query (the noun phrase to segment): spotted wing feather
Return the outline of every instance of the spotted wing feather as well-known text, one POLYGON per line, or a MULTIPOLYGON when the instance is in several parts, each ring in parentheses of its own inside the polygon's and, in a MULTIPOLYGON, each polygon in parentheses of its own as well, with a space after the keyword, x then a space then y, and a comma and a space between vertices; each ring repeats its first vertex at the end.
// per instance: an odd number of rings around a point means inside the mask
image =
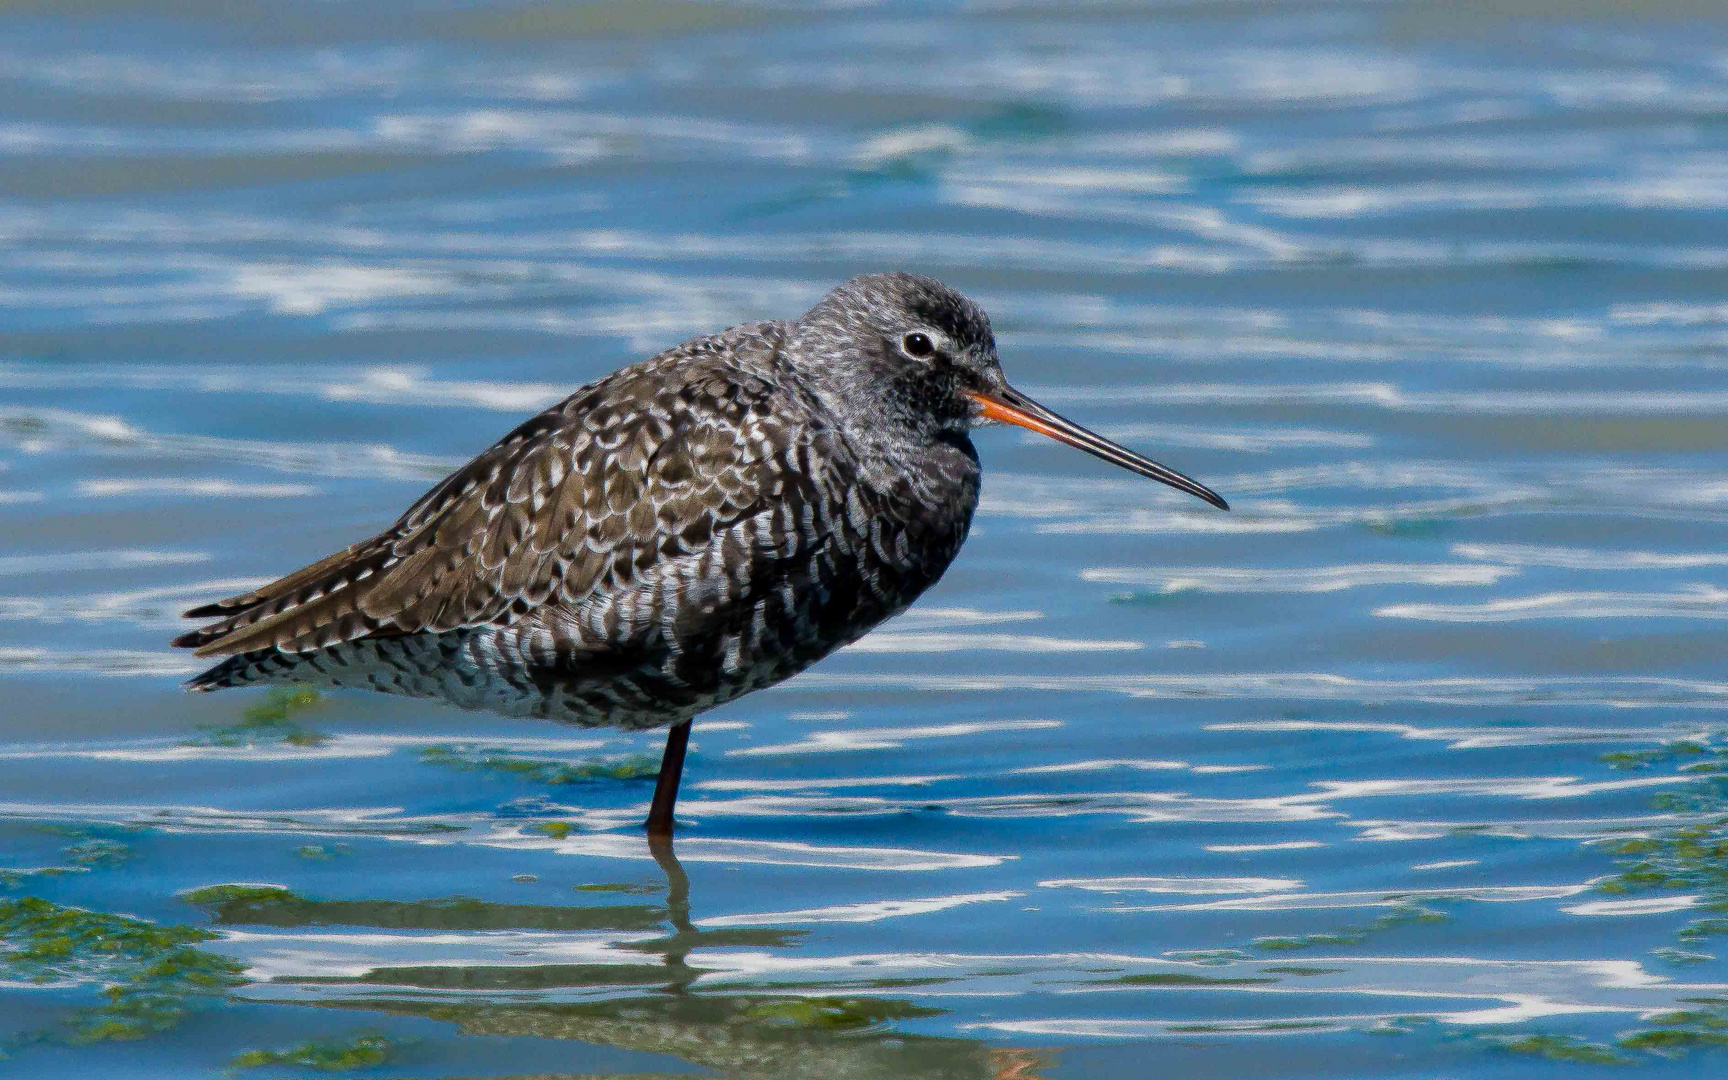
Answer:
POLYGON ((304 652, 361 639, 507 624, 548 602, 575 603, 599 590, 627 588, 633 576, 662 556, 694 551, 722 536, 731 525, 762 510, 761 447, 775 441, 769 387, 760 377, 715 360, 703 361, 700 341, 595 383, 530 420, 428 492, 386 531, 255 591, 191 610, 189 617, 218 616, 218 621, 174 640, 206 657, 269 650, 304 652))

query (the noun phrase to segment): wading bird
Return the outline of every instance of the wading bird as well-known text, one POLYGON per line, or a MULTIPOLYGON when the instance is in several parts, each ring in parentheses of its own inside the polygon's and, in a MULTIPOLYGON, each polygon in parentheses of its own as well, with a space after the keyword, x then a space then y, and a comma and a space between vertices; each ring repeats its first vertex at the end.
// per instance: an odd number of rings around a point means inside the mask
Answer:
POLYGON ((668 836, 692 718, 708 709, 788 678, 900 612, 940 578, 965 541, 978 498, 981 469, 968 432, 995 421, 1024 427, 1228 509, 1211 489, 1063 419, 1007 385, 986 313, 959 293, 928 277, 891 273, 852 278, 798 319, 758 322, 698 338, 594 382, 521 425, 429 491, 386 530, 257 590, 185 612, 211 623, 172 642, 221 661, 186 684, 199 692, 266 681, 364 688, 585 726, 671 727, 647 824, 650 835, 668 836))

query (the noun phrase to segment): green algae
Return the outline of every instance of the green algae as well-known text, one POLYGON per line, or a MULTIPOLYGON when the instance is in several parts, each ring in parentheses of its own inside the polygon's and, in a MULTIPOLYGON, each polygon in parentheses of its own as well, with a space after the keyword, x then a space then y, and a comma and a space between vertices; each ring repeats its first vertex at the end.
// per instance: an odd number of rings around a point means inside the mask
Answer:
POLYGON ((203 736, 187 744, 234 747, 280 743, 298 746, 319 746, 326 740, 324 735, 303 725, 297 718, 321 705, 322 697, 317 691, 304 688, 274 688, 260 701, 246 708, 238 721, 227 725, 198 725, 203 736))
POLYGON ((660 884, 644 882, 603 882, 573 885, 571 890, 579 892, 614 893, 632 895, 650 895, 657 894, 665 887, 660 884))
POLYGON ((421 991, 454 991, 466 993, 531 993, 577 989, 659 986, 668 982, 667 966, 656 961, 633 964, 540 964, 527 966, 478 964, 429 966, 421 965, 375 967, 352 979, 296 979, 300 984, 350 984, 388 987, 399 993, 403 987, 421 991))
POLYGON ((1685 1029, 1662 1029, 1641 1032, 1622 1038, 1617 1044, 1628 1049, 1645 1050, 1669 1057, 1694 1048, 1728 1046, 1728 1034, 1717 1032, 1703 1032, 1685 1029))
POLYGON ((178 895, 180 899, 195 905, 208 906, 278 900, 288 898, 298 899, 291 891, 281 886, 240 884, 220 884, 183 891, 178 895))
POLYGON ((1254 957, 1244 950, 1229 948, 1169 951, 1162 954, 1170 959, 1208 966, 1221 966, 1240 961, 1250 960, 1254 957))
POLYGON ((1229 987, 1270 984, 1278 982, 1276 978, 1248 977, 1213 977, 1184 973, 1161 972, 1157 973, 1140 973, 1124 975, 1110 981, 1117 984, 1137 986, 1191 988, 1214 987, 1229 987))
MULTIPOLYGON (((1684 891, 1698 895, 1705 910, 1728 912, 1728 778, 1728 745, 1715 738, 1705 740, 1680 740, 1650 749, 1601 755, 1603 764, 1616 769, 1672 768, 1687 781, 1653 796, 1653 808, 1692 819, 1639 835, 1590 842, 1609 853, 1620 863, 1621 871, 1596 883, 1598 892, 1621 894, 1657 890, 1684 891)), ((1694 1051, 1728 1046, 1728 997, 1681 998, 1692 1007, 1648 1016, 1643 1027, 1621 1033, 1611 1045, 1570 1034, 1485 1035, 1465 1036, 1500 1051, 1583 1065, 1633 1065, 1655 1057, 1678 1058, 1694 1051)), ((1713 915, 1692 920, 1677 935, 1691 945, 1728 932, 1728 917, 1713 915)), ((1666 947, 1653 950, 1654 956, 1673 964, 1693 964, 1714 961, 1714 955, 1689 949, 1666 947)), ((1411 1028, 1383 1025, 1375 1030, 1400 1033, 1411 1028)))
POLYGON ((1397 539, 1432 539, 1442 535, 1453 527, 1454 522, 1433 518, 1410 518, 1406 519, 1387 519, 1361 522, 1360 526, 1363 530, 1382 537, 1397 539))
POLYGON ((1683 941, 1693 942, 1728 933, 1728 919, 1716 917, 1692 920, 1676 934, 1683 941))
POLYGON ((573 826, 566 822, 558 821, 540 823, 532 827, 532 831, 538 832, 554 839, 565 839, 573 830, 573 826))
POLYGON ((1330 1022, 1322 1021, 1291 1020, 1287 1021, 1267 1021, 1237 1024, 1215 1023, 1200 1023, 1171 1025, 1166 1030, 1173 1034, 1237 1034, 1246 1032, 1263 1033, 1293 1032, 1322 1030, 1330 1026, 1330 1022))
POLYGON ((225 998, 230 989, 244 982, 244 966, 226 957, 195 947, 219 936, 212 931, 184 925, 161 925, 140 918, 59 905, 36 896, 0 901, 0 977, 38 983, 103 983, 105 1005, 77 1011, 67 1020, 66 1040, 77 1043, 138 1039, 175 1027, 196 1006, 225 998))
POLYGON ((558 785, 634 780, 657 777, 660 761, 645 755, 632 755, 621 758, 570 763, 512 756, 508 751, 496 748, 473 750, 460 746, 438 745, 424 749, 419 757, 422 762, 472 772, 481 772, 543 784, 558 785))
POLYGON ((872 1027, 893 1020, 918 1019, 944 1015, 946 1010, 914 1005, 909 1002, 870 998, 798 997, 765 999, 751 1004, 745 1011, 749 1019, 808 1030, 836 1030, 853 1031, 872 1027))
POLYGON ((1297 936, 1268 936, 1257 938, 1253 943, 1256 948, 1274 951, 1298 950, 1320 946, 1351 946, 1361 944, 1366 938, 1366 933, 1357 931, 1345 931, 1343 932, 1310 934, 1297 936))
POLYGON ((636 932, 658 929, 663 925, 665 909, 650 905, 596 905, 550 906, 494 903, 461 896, 407 902, 383 900, 327 900, 308 897, 277 885, 234 883, 207 886, 178 893, 180 900, 204 909, 216 925, 317 926, 365 926, 404 930, 481 930, 530 929, 554 931, 605 930, 636 932))
MULTIPOLYGON (((1617 768, 1642 768, 1688 762, 1683 771, 1692 778, 1679 787, 1661 792, 1652 799, 1653 808, 1696 819, 1672 827, 1609 842, 1606 849, 1616 857, 1620 871, 1594 884, 1597 891, 1617 895, 1653 891, 1685 892, 1699 896, 1704 911, 1728 912, 1728 781, 1719 766, 1728 765, 1728 745, 1715 741, 1682 740, 1650 750, 1602 756, 1605 763, 1617 768), (1706 771, 1692 767, 1701 764, 1714 766, 1706 771)), ((1692 920, 1676 934, 1682 943, 1692 945, 1728 933, 1728 917, 1713 914, 1692 920)), ((1657 953, 1672 962, 1688 962, 1689 958, 1709 959, 1709 954, 1675 950, 1665 953, 1657 953)))
MULTIPOLYGON (((1615 769, 1647 769, 1666 766, 1689 778, 1682 786, 1658 793, 1651 801, 1655 809, 1694 818, 1678 825, 1608 842, 1604 845, 1622 867, 1619 872, 1596 883, 1597 891, 1615 895, 1651 891, 1682 891, 1698 895, 1705 910, 1728 911, 1728 780, 1722 775, 1728 767, 1728 746, 1714 738, 1707 740, 1678 740, 1652 749, 1602 754, 1603 763, 1615 769)), ((1694 1007, 1648 1016, 1643 1027, 1620 1034, 1612 1046, 1571 1035, 1542 1034, 1495 1038, 1492 1043, 1502 1050, 1580 1064, 1633 1064, 1650 1055, 1675 1059, 1695 1050, 1728 1046, 1728 998, 1681 999, 1694 1007)), ((1728 917, 1714 915, 1691 920, 1677 935, 1683 943, 1694 944, 1728 932, 1728 917)), ((1705 963, 1716 959, 1711 953, 1665 946, 1652 951, 1656 957, 1673 964, 1705 963)))
MULTIPOLYGON (((1647 892, 1651 890, 1685 890, 1704 893, 1708 905, 1728 903, 1728 816, 1711 821, 1672 828, 1634 842, 1618 843, 1609 849, 1621 858, 1622 871, 1596 884, 1597 892, 1614 893, 1647 892)), ((1701 919, 1689 929, 1688 941, 1728 931, 1728 919, 1701 919)))
POLYGON ((94 837, 69 846, 64 849, 64 854, 74 863, 87 867, 114 867, 125 863, 131 856, 131 846, 121 841, 98 837, 94 837))
POLYGON ((13 889, 21 887, 32 878, 53 878, 62 877, 70 874, 87 873, 90 868, 83 866, 46 866, 23 868, 0 868, 0 889, 13 889))
POLYGON ((1367 1034, 1386 1036, 1408 1035, 1418 1031, 1430 1031, 1438 1028, 1439 1024, 1433 1017, 1422 1015, 1406 1015, 1402 1016, 1380 1018, 1361 1030, 1367 1034))
POLYGON ((444 997, 345 997, 338 1006, 451 1023, 464 1035, 493 1038, 517 1036, 565 1040, 670 1055, 708 1075, 765 1080, 770 1077, 1027 1077, 1043 1074, 1025 1071, 1033 1052, 994 1049, 972 1039, 923 1035, 904 1030, 895 1020, 914 1020, 929 1012, 904 1000, 860 995, 812 999, 754 993, 666 993, 659 990, 584 1002, 460 1000, 444 997))
POLYGON ((1625 1050, 1643 1051, 1667 1057, 1679 1056, 1692 1049, 1728 1046, 1728 1008, 1716 1005, 1708 1008, 1679 1010, 1652 1016, 1648 1021, 1653 1027, 1624 1034, 1617 1040, 1617 1045, 1625 1050))
POLYGON ((1612 1047, 1571 1035, 1534 1034, 1523 1036, 1490 1037, 1491 1045, 1509 1053, 1538 1056, 1549 1060, 1583 1064, 1600 1064, 1621 1065, 1632 1064, 1635 1060, 1619 1053, 1612 1047))
POLYGON ((339 1040, 322 1040, 310 1041, 291 1048, 247 1051, 234 1057, 230 1062, 231 1068, 246 1069, 272 1065, 290 1066, 322 1072, 344 1072, 373 1068, 391 1062, 399 1053, 399 1045, 380 1031, 363 1031, 339 1040))
POLYGON ((1273 936, 1257 938, 1252 943, 1255 948, 1274 951, 1293 951, 1322 946, 1347 947, 1361 944, 1372 935, 1400 927, 1446 921, 1450 917, 1443 912, 1412 904, 1399 904, 1366 926, 1348 927, 1335 931, 1293 936, 1273 936))
POLYGON ((304 860, 317 862, 328 861, 351 854, 351 848, 345 844, 321 845, 307 844, 295 847, 292 852, 296 857, 304 860))
POLYGON ((1599 760, 1615 768, 1623 769, 1646 768, 1658 764, 1664 764, 1700 756, 1710 752, 1706 746, 1690 740, 1681 740, 1652 749, 1636 751, 1619 751, 1602 754, 1599 760))

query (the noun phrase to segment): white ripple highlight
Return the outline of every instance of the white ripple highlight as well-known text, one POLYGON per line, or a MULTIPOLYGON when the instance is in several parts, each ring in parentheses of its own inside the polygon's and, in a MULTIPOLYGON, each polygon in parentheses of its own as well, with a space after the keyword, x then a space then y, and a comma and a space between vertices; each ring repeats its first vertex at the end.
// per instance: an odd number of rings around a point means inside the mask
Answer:
POLYGON ((1450 547, 1451 553, 1462 558, 1520 567, 1540 567, 1595 571, 1613 571, 1659 569, 1693 569, 1709 567, 1728 566, 1728 552, 1681 552, 1671 553, 1636 550, 1597 550, 1562 546, 1508 543, 1457 543, 1450 547))
POLYGON ((790 923, 870 923, 889 918, 933 913, 975 904, 1000 902, 1022 897, 1025 893, 1014 891, 1000 891, 904 900, 888 900, 779 912, 717 916, 693 920, 695 925, 703 927, 781 926, 790 923))
MULTIPOLYGON (((683 862, 710 862, 900 872, 978 869, 995 866, 1019 856, 929 851, 916 849, 839 846, 789 842, 717 838, 686 837, 678 841, 677 856, 683 862)), ((617 833, 573 833, 562 839, 523 833, 518 826, 499 827, 490 838, 474 842, 487 847, 527 850, 551 850, 563 855, 594 856, 650 861, 654 858, 636 830, 628 835, 617 833)))
POLYGON ((1160 759, 1097 759, 1075 762, 1068 762, 1026 767, 1011 770, 1012 775, 1037 775, 1100 772, 1121 769, 1141 771, 1176 771, 1190 769, 1190 765, 1185 761, 1160 759))
POLYGON ((1035 387, 1026 392, 1048 404, 1094 404, 1102 398, 1115 405, 1274 406, 1366 406, 1394 412, 1500 416, 1539 415, 1582 416, 1720 415, 1728 412, 1728 390, 1539 390, 1472 388, 1468 390, 1409 390, 1389 381, 1324 383, 1185 383, 1124 385, 1105 388, 1061 386, 1035 387))
POLYGON ((78 481, 76 485, 77 494, 89 497, 110 497, 143 494, 159 494, 202 497, 231 498, 281 498, 306 496, 318 493, 319 489, 312 485, 289 483, 246 483, 217 479, 153 477, 78 481))
POLYGON ((1615 901, 1595 901, 1562 907, 1560 911, 1570 915, 1590 917, 1661 914, 1684 910, 1697 906, 1702 898, 1696 895, 1654 897, 1615 901))
POLYGON ((196 673, 203 665, 164 650, 92 649, 57 650, 40 647, 0 646, 0 671, 82 673, 103 676, 184 676, 196 673))
POLYGON ((733 780, 717 779, 700 781, 690 786, 694 790, 725 792, 744 792, 753 794, 775 792, 798 792, 865 787, 924 787, 964 779, 961 774, 934 774, 928 775, 885 776, 857 776, 822 778, 799 778, 778 780, 760 777, 733 780))
POLYGON ((0 446, 10 445, 27 454, 63 453, 125 458, 135 461, 158 459, 204 461, 253 466, 300 475, 405 479, 436 479, 462 463, 461 459, 412 453, 388 445, 332 442, 290 442, 153 432, 120 417, 49 408, 0 408, 0 446))
POLYGON ((995 611, 969 607, 927 607, 920 605, 894 618, 892 625, 898 630, 950 629, 954 628, 1018 622, 1035 621, 1043 618, 1045 613, 1035 610, 1013 610, 995 611))
POLYGON ((1088 639, 1000 633, 926 632, 903 632, 890 630, 874 632, 846 647, 844 651, 862 654, 892 654, 909 653, 922 654, 979 651, 1046 654, 1136 651, 1145 648, 1144 643, 1126 639, 1088 639))
POLYGON ((1208 731, 1289 732, 1338 732, 1392 735, 1411 740, 1445 741, 1451 750, 1482 749, 1536 746, 1559 743, 1626 742, 1656 745, 1684 739, 1707 744, 1711 739, 1710 730, 1680 725, 1608 727, 1602 726, 1530 725, 1513 727, 1425 726, 1393 722, 1271 719, 1263 720, 1214 722, 1205 726, 1208 731))
POLYGON ((1597 620, 1611 618, 1680 618, 1714 620, 1728 619, 1728 590, 1714 585, 1698 584, 1667 592, 1611 592, 1561 591, 1468 604, 1402 603, 1375 608, 1373 614, 1380 617, 1450 623, 1499 623, 1546 619, 1597 620))
MULTIPOLYGON (((1367 434, 1319 429, 1270 427, 1258 430, 1218 430, 1197 425, 1135 423, 1102 425, 1097 429, 1100 434, 1119 442, 1139 441, 1154 442, 1161 445, 1224 450, 1242 453, 1261 454, 1302 448, 1367 449, 1375 445, 1375 439, 1367 434)), ((1025 441, 1031 442, 1036 436, 1028 435, 1025 441)))
POLYGON ((1515 776, 1429 779, 1425 778, 1392 778, 1315 782, 1317 791, 1288 797, 1291 803, 1312 802, 1325 805, 1335 800, 1388 797, 1421 797, 1458 796, 1534 800, 1583 798, 1599 793, 1687 783, 1690 778, 1683 775, 1660 775, 1600 781, 1583 781, 1573 776, 1515 776))
POLYGON ((898 749, 908 741, 937 738, 959 738, 980 735, 989 735, 1006 731, 1047 730, 1061 727, 1063 722, 1056 720, 1008 720, 977 723, 958 723, 920 727, 817 731, 797 742, 727 750, 726 756, 759 756, 789 754, 898 749))
POLYGON ((1372 679, 1329 672, 1279 671, 1245 671, 1192 674, 1061 675, 996 672, 979 674, 849 673, 817 670, 797 676, 791 684, 803 690, 853 691, 862 688, 941 692, 999 693, 1011 690, 1057 693, 1102 692, 1149 700, 1172 700, 1196 698, 1337 701, 1370 704, 1405 702, 1479 706, 1553 707, 1595 705, 1623 708, 1721 708, 1728 704, 1728 682, 1660 676, 1604 676, 1564 678, 1490 677, 1446 677, 1403 679, 1372 679))
POLYGON ((211 555, 205 552, 176 552, 141 549, 78 551, 53 554, 0 556, 0 576, 143 567, 184 565, 210 561, 211 555))
POLYGON ((1115 877, 1090 879, 1055 879, 1038 881, 1040 888, 1067 888, 1106 893, 1138 892, 1162 894, 1201 895, 1283 893, 1302 888, 1304 883, 1296 879, 1250 877, 1228 878, 1156 877, 1115 877))
POLYGON ((1215 593, 1331 593, 1365 586, 1410 585, 1453 587, 1490 585, 1519 571, 1513 567, 1489 564, 1368 563, 1306 568, 1174 567, 1169 569, 1121 567, 1088 568, 1081 572, 1082 581, 1149 587, 1168 594, 1189 591, 1215 593))
POLYGON ((271 578, 248 577, 193 582, 152 588, 102 593, 51 596, 0 596, 0 621, 19 620, 47 623, 121 621, 154 628, 181 627, 178 612, 202 600, 243 593, 268 583, 271 578))
POLYGON ((1273 892, 1197 902, 1103 909, 1111 912, 1134 913, 1152 911, 1211 911, 1224 910, 1247 911, 1335 910, 1378 907, 1397 907, 1420 901, 1470 901, 1492 903, 1517 903, 1570 898, 1593 888, 1589 883, 1574 884, 1513 886, 1467 886, 1451 888, 1402 889, 1396 892, 1368 891, 1314 892, 1273 892))

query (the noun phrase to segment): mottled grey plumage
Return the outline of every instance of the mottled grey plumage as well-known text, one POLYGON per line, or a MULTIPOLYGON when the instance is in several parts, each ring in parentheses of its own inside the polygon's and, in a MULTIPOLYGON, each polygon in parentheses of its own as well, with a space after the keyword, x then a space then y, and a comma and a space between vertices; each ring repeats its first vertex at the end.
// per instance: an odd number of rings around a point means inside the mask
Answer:
POLYGON ((967 430, 993 418, 1019 423, 1218 502, 1206 489, 1084 432, 1012 391, 1002 376, 988 319, 978 306, 937 281, 905 273, 853 278, 797 320, 761 322, 699 338, 595 382, 525 423, 427 493, 387 530, 261 589, 186 612, 216 621, 173 642, 225 660, 187 683, 201 691, 267 680, 367 688, 588 726, 652 727, 674 722, 791 676, 905 608, 944 573, 966 536, 978 498, 979 466, 967 430))
POLYGON ((677 721, 797 672, 904 608, 940 576, 964 540, 977 499, 979 466, 958 416, 940 421, 918 406, 913 386, 880 386, 850 357, 884 350, 914 324, 948 333, 974 364, 995 359, 988 321, 974 305, 932 281, 897 275, 854 280, 797 322, 764 322, 697 339, 585 387, 517 429, 430 491, 384 532, 263 588, 187 613, 219 620, 175 641, 228 659, 191 681, 195 689, 212 689, 262 680, 365 687, 586 725, 653 726, 677 721))

